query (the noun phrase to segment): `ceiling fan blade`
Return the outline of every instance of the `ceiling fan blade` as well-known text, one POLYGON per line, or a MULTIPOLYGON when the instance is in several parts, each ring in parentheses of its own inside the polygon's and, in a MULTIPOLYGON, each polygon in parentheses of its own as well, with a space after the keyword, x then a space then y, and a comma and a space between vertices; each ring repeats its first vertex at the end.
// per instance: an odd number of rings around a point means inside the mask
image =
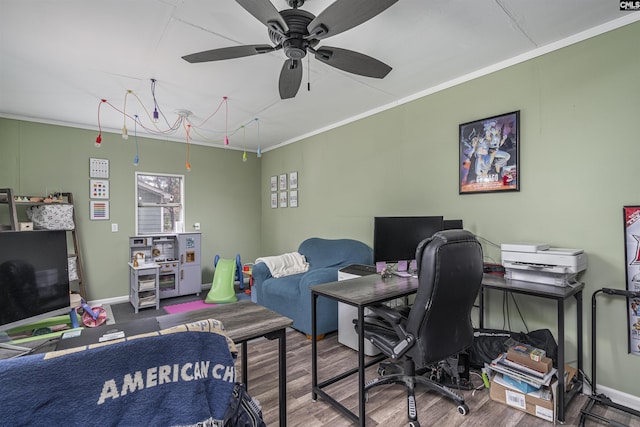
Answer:
POLYGON ((287 59, 282 68, 279 80, 279 90, 281 99, 286 99, 295 97, 302 81, 303 73, 302 62, 299 60, 287 59))
POLYGON ((372 57, 356 52, 350 50, 326 46, 314 51, 315 56, 318 60, 341 70, 355 74, 375 78, 384 78, 392 69, 390 66, 372 57))
POLYGON ((323 39, 343 32, 363 23, 379 14, 397 2, 399 0, 336 0, 316 17, 308 26, 307 28, 311 37, 317 39, 323 39))
POLYGON ((273 4, 268 0, 236 0, 241 6, 262 23, 274 31, 283 35, 289 31, 288 25, 287 24, 273 4))
POLYGON ((260 44, 262 45, 249 45, 237 46, 215 49, 192 54, 181 57, 188 62, 195 63, 224 60, 254 55, 273 51, 277 49, 269 45, 260 44))

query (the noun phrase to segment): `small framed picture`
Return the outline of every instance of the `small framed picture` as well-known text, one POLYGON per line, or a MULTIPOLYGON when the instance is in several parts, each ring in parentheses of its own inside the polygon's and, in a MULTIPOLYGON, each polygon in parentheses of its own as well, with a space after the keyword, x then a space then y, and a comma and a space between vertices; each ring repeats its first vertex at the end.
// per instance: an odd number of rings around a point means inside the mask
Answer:
POLYGON ((279 194, 279 207, 282 208, 286 208, 288 203, 287 192, 285 191, 281 191, 279 194))
POLYGON ((104 201, 90 200, 90 220, 109 220, 109 201, 104 201))
POLYGON ((278 194, 274 192, 275 193, 271 193, 271 208, 274 209, 278 208, 278 194))
POLYGON ((91 179, 90 182, 90 199, 109 199, 109 181, 105 180, 91 179))
POLYGON ((287 188, 287 174, 282 174, 280 175, 279 176, 279 189, 280 191, 288 189, 287 188))
POLYGON ((272 176, 270 179, 270 188, 272 192, 276 192, 278 189, 277 185, 278 183, 278 177, 276 176, 272 176))
POLYGON ((516 111, 471 122, 459 124, 459 194, 518 191, 520 190, 520 164, 519 160, 520 146, 520 111, 516 111))
POLYGON ((298 191, 296 190, 291 190, 289 193, 289 206, 292 208, 294 208, 298 207, 298 191))
POLYGON ((297 171, 293 172, 290 172, 289 175, 289 189, 297 189, 298 187, 298 175, 297 171))

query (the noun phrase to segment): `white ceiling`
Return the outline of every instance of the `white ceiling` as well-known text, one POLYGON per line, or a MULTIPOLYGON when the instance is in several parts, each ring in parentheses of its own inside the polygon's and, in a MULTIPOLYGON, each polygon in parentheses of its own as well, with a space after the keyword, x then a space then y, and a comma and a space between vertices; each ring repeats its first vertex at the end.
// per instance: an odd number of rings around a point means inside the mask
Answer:
MULTIPOLYGON (((358 51, 390 65, 394 69, 382 80, 348 74, 311 58, 305 58, 303 83, 295 99, 281 100, 278 93, 278 77, 285 58, 283 51, 223 61, 189 64, 181 56, 210 49, 247 44, 271 44, 266 27, 233 0, 0 0, 0 116, 98 130, 98 104, 102 131, 120 132, 125 122, 124 110, 129 116, 139 115, 141 126, 126 118, 129 133, 185 142, 185 129, 170 133, 164 120, 157 124, 162 136, 154 136, 144 129, 154 129, 146 113, 154 111, 150 79, 156 79, 155 100, 171 125, 179 118, 178 110, 189 110, 192 142, 221 147, 226 128, 232 148, 264 151, 477 76, 639 20, 640 12, 621 12, 617 0, 402 0, 364 24, 322 41, 319 46, 328 45, 358 51), (228 118, 222 98, 227 98, 228 118)), ((317 15, 334 0, 307 0, 302 8, 317 15)), ((285 0, 271 0, 278 10, 289 8, 285 0)), ((103 145, 115 137, 103 135, 103 145)))

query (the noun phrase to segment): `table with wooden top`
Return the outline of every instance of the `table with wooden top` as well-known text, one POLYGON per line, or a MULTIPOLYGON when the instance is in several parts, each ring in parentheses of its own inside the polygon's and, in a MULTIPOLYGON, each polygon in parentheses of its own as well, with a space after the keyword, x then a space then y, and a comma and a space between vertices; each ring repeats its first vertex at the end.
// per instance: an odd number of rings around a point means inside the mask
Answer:
POLYGON ((211 318, 222 322, 226 333, 236 344, 241 344, 242 350, 242 381, 248 389, 247 342, 257 338, 264 337, 271 340, 279 339, 279 423, 282 427, 286 426, 286 328, 292 324, 292 320, 288 318, 250 301, 243 300, 236 302, 187 312, 158 316, 157 319, 160 330, 183 324, 211 318))

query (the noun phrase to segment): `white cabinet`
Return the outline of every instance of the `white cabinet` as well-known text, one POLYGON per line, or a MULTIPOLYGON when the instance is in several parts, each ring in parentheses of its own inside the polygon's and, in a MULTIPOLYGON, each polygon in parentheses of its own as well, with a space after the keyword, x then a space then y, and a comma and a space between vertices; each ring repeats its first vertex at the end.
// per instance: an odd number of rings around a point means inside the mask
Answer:
POLYGON ((154 307, 159 310, 159 265, 154 263, 144 263, 137 266, 130 262, 129 264, 130 272, 130 282, 129 299, 137 314, 140 308, 154 307))

